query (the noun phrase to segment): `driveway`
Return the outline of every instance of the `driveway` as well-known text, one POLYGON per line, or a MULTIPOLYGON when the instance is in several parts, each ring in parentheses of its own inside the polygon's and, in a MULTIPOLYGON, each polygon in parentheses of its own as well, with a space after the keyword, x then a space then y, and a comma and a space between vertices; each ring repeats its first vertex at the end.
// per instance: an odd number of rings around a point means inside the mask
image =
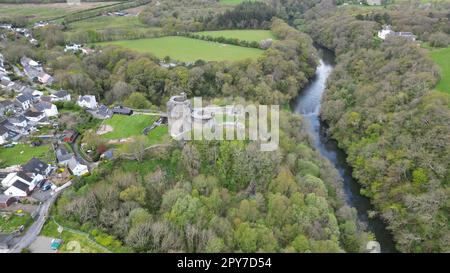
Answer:
POLYGON ((38 236, 34 242, 29 246, 29 250, 33 253, 55 253, 55 250, 52 250, 51 247, 51 242, 53 239, 53 238, 42 236, 38 236))

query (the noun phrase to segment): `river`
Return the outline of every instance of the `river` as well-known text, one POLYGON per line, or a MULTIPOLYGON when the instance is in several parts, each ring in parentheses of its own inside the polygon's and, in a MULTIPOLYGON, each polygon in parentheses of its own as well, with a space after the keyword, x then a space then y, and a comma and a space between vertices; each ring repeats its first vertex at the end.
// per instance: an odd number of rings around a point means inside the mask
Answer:
POLYGON ((333 53, 325 49, 318 48, 320 59, 320 63, 317 68, 315 76, 294 101, 292 106, 295 113, 299 114, 303 117, 307 124, 307 129, 312 138, 314 147, 319 151, 321 155, 329 160, 338 171, 342 179, 344 188, 345 200, 349 206, 356 208, 359 220, 367 225, 368 230, 375 234, 376 240, 380 243, 382 252, 396 252, 393 239, 391 233, 386 229, 386 225, 379 217, 369 218, 367 212, 373 209, 368 198, 360 195, 360 185, 352 178, 352 170, 346 161, 346 154, 337 146, 337 142, 326 137, 326 125, 321 121, 319 116, 321 104, 321 100, 326 86, 326 82, 335 65, 335 58, 333 53))

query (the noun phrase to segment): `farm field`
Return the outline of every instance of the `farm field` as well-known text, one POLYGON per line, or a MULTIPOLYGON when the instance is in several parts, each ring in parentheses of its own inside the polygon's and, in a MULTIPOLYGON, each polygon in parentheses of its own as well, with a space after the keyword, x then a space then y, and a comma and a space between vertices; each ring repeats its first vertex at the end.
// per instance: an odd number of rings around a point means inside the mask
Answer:
POLYGON ((158 29, 156 28, 151 28, 140 22, 137 16, 100 16, 88 19, 74 22, 69 24, 67 32, 86 31, 92 30, 95 31, 99 31, 107 29, 113 29, 116 31, 121 30, 144 31, 150 29, 158 29))
POLYGON ((190 62, 200 59, 208 61, 225 61, 223 60, 235 61, 250 58, 258 58, 263 52, 263 50, 252 48, 248 48, 237 46, 217 43, 183 37, 173 36, 167 36, 167 37, 132 40, 125 40, 108 42, 96 43, 99 45, 103 45, 110 44, 122 46, 142 52, 151 53, 160 58, 167 56, 179 61, 190 62))
POLYGON ((207 31, 197 32, 196 34, 209 36, 214 37, 218 37, 231 38, 248 41, 252 41, 261 42, 259 41, 271 38, 269 39, 275 39, 275 38, 271 32, 272 31, 266 30, 223 30, 219 31, 207 31))
POLYGON ((8 166, 15 165, 24 164, 33 157, 36 157, 45 160, 50 150, 50 146, 44 145, 36 147, 30 147, 30 145, 24 144, 18 144, 11 148, 0 148, 0 164, 8 166))
POLYGON ((431 49, 429 52, 430 56, 433 60, 439 67, 441 71, 441 79, 436 86, 436 90, 450 94, 450 47, 446 47, 448 48, 436 49, 431 49))
POLYGON ((58 3, 36 4, 0 4, 0 9, 1 11, 0 18, 8 17, 21 16, 25 16, 30 19, 31 22, 42 20, 47 20, 66 15, 70 13, 78 11, 97 7, 101 6, 114 4, 116 2, 84 2, 79 5, 68 5, 65 3, 58 3))

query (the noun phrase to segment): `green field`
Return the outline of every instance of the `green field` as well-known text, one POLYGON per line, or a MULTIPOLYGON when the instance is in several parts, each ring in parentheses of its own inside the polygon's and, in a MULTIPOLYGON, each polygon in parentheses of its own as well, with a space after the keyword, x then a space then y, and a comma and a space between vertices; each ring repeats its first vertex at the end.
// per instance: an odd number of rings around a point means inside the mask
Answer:
POLYGON ((140 22, 137 16, 100 16, 96 17, 71 23, 68 26, 68 33, 79 31, 89 31, 87 30, 100 31, 110 29, 116 31, 126 31, 143 32, 149 30, 156 30, 159 28, 152 28, 140 22))
POLYGON ((100 6, 109 5, 114 2, 96 2, 94 3, 83 3, 80 5, 72 5, 70 6, 65 3, 36 4, 0 4, 0 18, 9 17, 20 16, 24 16, 28 18, 31 22, 42 20, 47 20, 63 16, 73 12, 96 7, 100 6))
POLYGON ((0 233, 10 233, 19 229, 19 227, 23 225, 24 226, 26 227, 32 223, 32 220, 30 214, 24 212, 20 214, 22 215, 18 215, 14 213, 8 216, 4 217, 0 216, 0 233))
MULTIPOLYGON (((154 123, 159 117, 155 116, 143 115, 135 115, 129 116, 119 115, 115 115, 110 119, 105 121, 104 124, 111 126, 114 130, 106 134, 102 135, 102 137, 108 140, 115 140, 123 138, 134 137, 142 135, 144 128, 154 123)), ((150 131, 148 135, 148 141, 147 145, 149 146, 166 142, 169 139, 168 128, 167 126, 159 126, 150 131)))
POLYGON ((104 45, 111 44, 125 47, 142 52, 152 53, 159 58, 164 58, 166 55, 176 60, 188 62, 200 59, 208 61, 221 61, 225 60, 234 61, 250 58, 258 58, 263 52, 263 50, 223 44, 184 37, 172 36, 167 37, 132 40, 125 40, 109 42, 97 43, 99 45, 104 45))
POLYGON ((0 148, 0 164, 5 166, 9 166, 14 165, 23 164, 30 160, 33 157, 41 158, 42 159, 46 159, 48 154, 50 150, 50 146, 46 145, 35 147, 30 147, 30 145, 24 144, 18 144, 11 148, 0 148))
POLYGON ((436 87, 436 90, 443 92, 450 93, 450 47, 446 47, 448 48, 437 49, 433 49, 429 51, 429 53, 431 57, 438 65, 441 71, 441 79, 438 83, 436 87))
POLYGON ((196 34, 209 36, 213 37, 217 37, 232 38, 247 41, 252 41, 261 42, 259 41, 271 38, 269 39, 275 39, 275 38, 271 32, 272 31, 266 30, 223 30, 219 31, 209 31, 197 32, 196 34))

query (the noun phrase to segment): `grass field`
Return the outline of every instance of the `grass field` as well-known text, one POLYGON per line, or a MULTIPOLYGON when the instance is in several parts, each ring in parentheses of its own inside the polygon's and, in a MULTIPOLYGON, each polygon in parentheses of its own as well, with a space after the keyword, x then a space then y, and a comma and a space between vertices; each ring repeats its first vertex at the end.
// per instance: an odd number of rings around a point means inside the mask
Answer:
POLYGON ((430 49, 429 53, 432 59, 437 63, 440 68, 441 72, 441 79, 437 85, 436 90, 443 92, 449 93, 450 95, 450 47, 446 47, 448 48, 436 49, 430 49))
MULTIPOLYGON (((140 115, 126 116, 118 115, 114 115, 110 120, 106 120, 104 124, 112 127, 115 130, 106 134, 102 135, 102 137, 108 140, 117 139, 140 136, 144 128, 150 125, 159 118, 156 116, 140 115)), ((148 137, 147 145, 149 146, 166 142, 170 139, 167 126, 158 126, 149 132, 148 137)))
POLYGON ((44 145, 37 147, 30 147, 30 145, 24 144, 18 144, 11 148, 0 148, 0 161, 2 165, 8 166, 13 165, 24 164, 33 157, 44 159, 46 158, 48 153, 50 149, 50 146, 44 145))
POLYGON ((115 2, 92 2, 90 3, 84 2, 79 5, 70 5, 70 6, 65 3, 58 3, 36 4, 0 4, 0 12, 1 10, 0 18, 4 17, 25 16, 32 22, 42 20, 47 20, 66 15, 70 13, 86 9, 88 9, 100 6, 109 5, 113 4, 115 2))
POLYGON ((272 31, 266 30, 223 30, 219 31, 209 31, 197 32, 196 34, 209 36, 214 37, 218 37, 233 38, 246 41, 252 41, 261 42, 259 41, 271 38, 269 39, 275 39, 275 38, 271 32, 272 31))
POLYGON ((23 226, 27 227, 32 221, 30 214, 28 213, 23 212, 21 216, 14 214, 5 218, 1 217, 0 218, 0 233, 10 233, 19 229, 19 227, 23 225, 23 226))
POLYGON ((153 54, 159 58, 163 58, 167 55, 176 60, 188 62, 200 59, 208 61, 221 61, 226 60, 235 61, 248 58, 258 58, 263 52, 263 50, 252 48, 248 48, 232 45, 228 45, 183 37, 172 36, 167 37, 132 40, 126 40, 98 43, 98 45, 103 45, 110 44, 122 46, 142 52, 148 52, 153 54))
POLYGON ((148 30, 156 30, 159 28, 151 28, 140 22, 137 16, 99 16, 92 18, 88 19, 74 22, 69 24, 67 32, 70 33, 78 31, 86 31, 90 30, 97 31, 102 31, 108 29, 116 31, 123 31, 144 32, 148 30))

